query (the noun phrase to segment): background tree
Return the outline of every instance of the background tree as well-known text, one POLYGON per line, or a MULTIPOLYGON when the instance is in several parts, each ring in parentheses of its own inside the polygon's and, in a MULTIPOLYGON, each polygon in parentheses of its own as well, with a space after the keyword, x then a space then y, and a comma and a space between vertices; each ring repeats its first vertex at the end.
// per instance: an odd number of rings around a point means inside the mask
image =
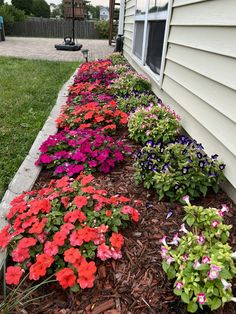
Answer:
POLYGON ((0 0, 0 5, 3 5, 4 4, 4 0, 0 0))
POLYGON ((37 17, 51 18, 50 17, 50 7, 45 0, 33 0, 32 11, 33 15, 37 17))
POLYGON ((20 21, 24 21, 26 19, 25 12, 16 8, 12 5, 5 4, 0 6, 0 15, 3 16, 4 22, 4 26, 6 34, 6 35, 10 35, 11 34, 11 30, 14 22, 20 21))
POLYGON ((12 5, 16 7, 16 8, 24 11, 26 13, 24 14, 30 15, 32 12, 32 8, 33 0, 12 0, 12 5))
POLYGON ((99 19, 100 17, 100 6, 95 6, 91 4, 87 4, 86 6, 87 10, 88 11, 92 14, 92 18, 95 19, 99 19))
POLYGON ((63 17, 63 4, 56 5, 54 4, 50 4, 51 8, 51 16, 52 18, 63 17))

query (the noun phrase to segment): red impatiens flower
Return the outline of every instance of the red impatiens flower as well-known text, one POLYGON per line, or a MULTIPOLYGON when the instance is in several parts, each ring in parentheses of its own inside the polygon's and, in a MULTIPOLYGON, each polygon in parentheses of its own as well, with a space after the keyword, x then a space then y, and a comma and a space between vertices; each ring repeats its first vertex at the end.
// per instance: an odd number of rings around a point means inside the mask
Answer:
POLYGON ((81 254, 79 250, 75 248, 70 248, 64 252, 64 261, 71 263, 74 267, 78 268, 80 266, 81 262, 85 260, 85 259, 81 254))
POLYGON ((32 264, 30 268, 30 274, 29 279, 32 280, 39 280, 39 278, 46 275, 47 268, 49 268, 52 264, 54 262, 54 258, 45 253, 41 254, 36 256, 36 263, 32 264))
POLYGON ((76 196, 73 201, 73 203, 78 207, 76 208, 80 209, 87 204, 87 198, 84 196, 76 196))
POLYGON ((40 223, 38 219, 37 218, 37 222, 35 222, 29 230, 29 233, 32 234, 40 234, 42 233, 46 223, 47 223, 47 219, 45 218, 44 217, 40 223))
POLYGON ((28 258, 30 257, 29 250, 28 248, 16 248, 16 249, 12 251, 12 257, 13 261, 18 262, 23 262, 28 258))
POLYGON ((53 241, 56 245, 61 246, 63 246, 66 238, 67 236, 68 235, 64 233, 66 232, 59 231, 55 233, 53 237, 53 241))
POLYGON ((62 287, 65 289, 69 287, 73 287, 76 282, 76 277, 72 269, 68 268, 65 268, 56 273, 56 278, 62 287))
POLYGON ((22 267, 16 266, 9 266, 7 269, 5 277, 6 279, 6 283, 10 285, 15 284, 13 285, 18 285, 20 281, 20 279, 23 273, 23 269, 20 268, 22 267))
POLYGON ((83 186, 84 186, 91 182, 92 180, 93 182, 94 177, 91 175, 86 175, 88 176, 84 176, 80 181, 83 186))
POLYGON ((79 210, 72 211, 74 212, 69 212, 64 216, 64 220, 65 222, 74 223, 75 223, 78 219, 81 223, 87 219, 86 215, 78 209, 79 210))
POLYGON ((112 233, 112 237, 111 235, 110 241, 113 247, 116 249, 120 250, 124 243, 124 239, 122 235, 118 233, 112 233))
POLYGON ((110 247, 103 243, 104 244, 99 245, 97 251, 97 257, 98 257, 103 261, 104 261, 112 257, 112 253, 110 247))
POLYGON ((88 263, 85 259, 81 264, 78 270, 79 277, 77 281, 82 289, 89 288, 93 287, 93 285, 95 278, 95 274, 97 269, 95 264, 93 261, 88 263))
POLYGON ((23 248, 27 248, 35 245, 37 241, 36 240, 35 238, 31 237, 27 238, 23 238, 19 241, 18 245, 18 249, 23 248))
POLYGON ((2 248, 6 248, 9 243, 11 239, 11 237, 9 233, 10 225, 9 225, 5 227, 1 230, 0 235, 0 247, 2 248))

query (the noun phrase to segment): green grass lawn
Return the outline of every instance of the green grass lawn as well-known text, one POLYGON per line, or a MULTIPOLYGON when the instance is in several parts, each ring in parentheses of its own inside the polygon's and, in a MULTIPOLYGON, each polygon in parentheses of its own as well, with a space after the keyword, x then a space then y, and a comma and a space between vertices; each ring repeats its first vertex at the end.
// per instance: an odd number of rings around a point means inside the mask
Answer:
POLYGON ((59 91, 62 86, 69 78, 78 66, 78 62, 55 62, 35 60, 27 60, 12 58, 0 57, 0 201, 12 178, 27 154, 37 134, 41 129, 51 110, 54 105, 59 91))

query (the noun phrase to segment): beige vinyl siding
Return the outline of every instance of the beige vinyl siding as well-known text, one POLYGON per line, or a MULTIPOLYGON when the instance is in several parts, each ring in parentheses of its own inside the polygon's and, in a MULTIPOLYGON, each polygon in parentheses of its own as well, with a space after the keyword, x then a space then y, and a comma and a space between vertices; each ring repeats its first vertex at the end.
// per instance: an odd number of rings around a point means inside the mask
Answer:
MULTIPOLYGON (((191 136, 203 144, 206 152, 210 155, 215 153, 219 154, 219 160, 226 164, 225 174, 230 184, 226 184, 226 188, 232 199, 236 202, 236 12, 236 0, 173 0, 172 14, 168 39, 168 47, 165 62, 164 76, 161 90, 154 80, 154 76, 150 76, 155 93, 171 106, 182 116, 182 125, 191 136)), ((125 55, 136 69, 145 72, 145 70, 136 63, 132 53, 132 45, 133 29, 127 28, 124 51, 125 55)), ((126 2, 131 7, 135 10, 135 1, 131 0, 126 2)), ((126 21, 130 21, 132 17, 128 16, 126 21)))
POLYGON ((132 54, 133 41, 134 27, 134 21, 135 9, 136 1, 134 0, 127 0, 125 4, 125 13, 124 32, 124 53, 126 53, 130 55, 132 54))

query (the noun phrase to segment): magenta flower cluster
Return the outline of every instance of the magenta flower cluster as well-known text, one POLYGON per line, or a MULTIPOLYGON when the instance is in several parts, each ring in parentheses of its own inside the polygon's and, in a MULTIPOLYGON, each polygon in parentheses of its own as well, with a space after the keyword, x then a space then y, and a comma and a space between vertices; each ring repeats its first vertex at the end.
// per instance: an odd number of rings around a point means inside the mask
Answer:
POLYGON ((55 135, 49 137, 40 147, 41 155, 36 164, 39 165, 45 165, 46 169, 54 168, 55 174, 60 176, 65 174, 72 176, 81 172, 81 171, 88 172, 93 172, 98 169, 100 171, 104 173, 108 173, 115 167, 116 163, 122 161, 125 155, 130 153, 132 150, 121 141, 116 141, 111 137, 103 134, 100 129, 93 130, 89 129, 83 130, 80 129, 72 130, 65 129, 55 135))

